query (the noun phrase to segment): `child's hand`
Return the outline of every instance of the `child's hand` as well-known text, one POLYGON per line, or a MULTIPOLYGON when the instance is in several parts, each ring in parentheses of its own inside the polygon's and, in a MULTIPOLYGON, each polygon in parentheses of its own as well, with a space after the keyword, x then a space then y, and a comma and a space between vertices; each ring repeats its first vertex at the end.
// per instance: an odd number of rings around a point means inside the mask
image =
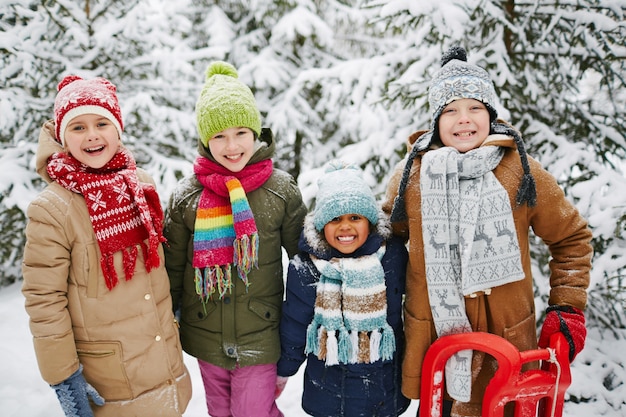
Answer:
POLYGON ((585 319, 582 310, 569 306, 559 306, 555 305, 547 308, 547 313, 546 318, 542 327, 538 343, 539 347, 546 348, 549 344, 550 336, 558 332, 562 333, 565 337, 570 347, 569 352, 569 357, 570 363, 583 348, 586 335, 585 319))
POLYGON ((105 401, 103 397, 84 379, 82 372, 82 364, 79 369, 71 376, 60 384, 50 386, 54 389, 66 417, 93 417, 94 415, 89 403, 90 398, 96 405, 100 406, 104 405, 105 401))
POLYGON ((275 394, 275 399, 276 399, 281 395, 284 390, 288 380, 288 377, 284 377, 278 376, 277 378, 275 394))

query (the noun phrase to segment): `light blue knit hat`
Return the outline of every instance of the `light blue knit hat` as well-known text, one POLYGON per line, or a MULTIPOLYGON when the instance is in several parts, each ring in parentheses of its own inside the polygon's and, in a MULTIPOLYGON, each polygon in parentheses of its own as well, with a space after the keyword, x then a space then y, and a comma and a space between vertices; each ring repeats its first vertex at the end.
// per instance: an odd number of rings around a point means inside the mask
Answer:
POLYGON ((229 128, 238 127, 246 127, 254 131, 257 137, 261 134, 261 117, 253 94, 249 87, 238 79, 238 72, 231 64, 221 61, 213 61, 206 70, 206 80, 196 104, 196 117, 198 130, 202 144, 207 147, 209 139, 219 132, 229 128))
POLYGON ((364 181, 361 169, 354 165, 337 160, 333 160, 325 165, 325 173, 318 181, 319 190, 316 199, 316 205, 313 215, 313 222, 316 230, 321 231, 328 222, 337 217, 347 214, 358 214, 368 219, 372 225, 377 224, 379 211, 375 197, 371 189, 364 181))

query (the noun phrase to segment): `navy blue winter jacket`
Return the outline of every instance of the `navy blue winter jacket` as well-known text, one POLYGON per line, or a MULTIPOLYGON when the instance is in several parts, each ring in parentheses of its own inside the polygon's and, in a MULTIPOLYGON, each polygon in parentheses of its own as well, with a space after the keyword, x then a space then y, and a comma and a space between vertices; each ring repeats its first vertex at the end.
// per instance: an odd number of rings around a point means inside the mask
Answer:
POLYGON ((306 359, 302 405, 304 411, 315 417, 385 417, 398 416, 407 409, 410 401, 401 394, 401 362, 404 345, 402 310, 407 258, 407 252, 403 242, 390 236, 387 220, 381 220, 364 244, 354 254, 344 255, 330 247, 310 223, 311 217, 307 216, 303 233, 299 244, 300 254, 290 261, 280 327, 281 341, 281 357, 278 363, 278 376, 291 376, 295 374, 306 359), (311 260, 309 254, 322 259, 345 257, 357 257, 375 253, 386 240, 387 249, 381 261, 384 269, 387 292, 387 321, 393 329, 396 339, 396 351, 392 360, 363 364, 343 364, 327 366, 312 353, 305 357, 306 331, 313 318, 316 295, 316 284, 321 276, 311 260))

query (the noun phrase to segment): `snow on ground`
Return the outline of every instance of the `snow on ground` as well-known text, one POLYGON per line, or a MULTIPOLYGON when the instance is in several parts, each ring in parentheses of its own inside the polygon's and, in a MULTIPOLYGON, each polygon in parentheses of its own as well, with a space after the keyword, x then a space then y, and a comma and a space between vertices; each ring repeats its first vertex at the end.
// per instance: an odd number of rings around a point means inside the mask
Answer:
MULTIPOLYGON (((35 357, 28 325, 28 317, 24 309, 24 299, 20 291, 21 283, 0 289, 0 373, 3 381, 0 387, 0 414, 4 417, 64 417, 53 390, 41 379, 35 357)), ((576 358, 576 365, 572 370, 573 381, 568 393, 578 398, 591 396, 605 385, 613 385, 614 404, 619 404, 623 399, 617 398, 625 392, 623 387, 626 376, 623 359, 620 367, 616 366, 624 356, 626 345, 624 340, 604 341, 596 331, 590 331, 585 350, 576 358)), ((306 417, 300 406, 303 367, 300 372, 290 379, 285 390, 277 402, 286 417, 306 417)), ((185 361, 192 377, 194 392, 185 417, 207 416, 203 387, 196 360, 185 354, 185 361)), ((606 402, 591 402, 582 404, 566 403, 564 416, 571 417, 607 416, 616 417, 624 417, 621 410, 615 410, 606 402)), ((417 402, 414 400, 404 416, 416 416, 417 402)))

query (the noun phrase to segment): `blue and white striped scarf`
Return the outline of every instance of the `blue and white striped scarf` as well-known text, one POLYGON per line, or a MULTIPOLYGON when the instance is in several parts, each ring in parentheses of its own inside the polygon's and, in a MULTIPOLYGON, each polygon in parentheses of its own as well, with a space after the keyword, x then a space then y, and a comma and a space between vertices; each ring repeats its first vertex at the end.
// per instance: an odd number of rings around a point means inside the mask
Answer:
POLYGON ((311 259, 321 274, 317 289, 314 317, 307 330, 307 340, 305 353, 313 353, 328 366, 352 363, 371 363, 380 359, 385 360, 391 359, 396 349, 394 331, 387 322, 387 309, 385 275, 381 262, 385 249, 384 244, 376 253, 355 258, 334 258, 329 261, 317 258, 311 255, 311 259))

